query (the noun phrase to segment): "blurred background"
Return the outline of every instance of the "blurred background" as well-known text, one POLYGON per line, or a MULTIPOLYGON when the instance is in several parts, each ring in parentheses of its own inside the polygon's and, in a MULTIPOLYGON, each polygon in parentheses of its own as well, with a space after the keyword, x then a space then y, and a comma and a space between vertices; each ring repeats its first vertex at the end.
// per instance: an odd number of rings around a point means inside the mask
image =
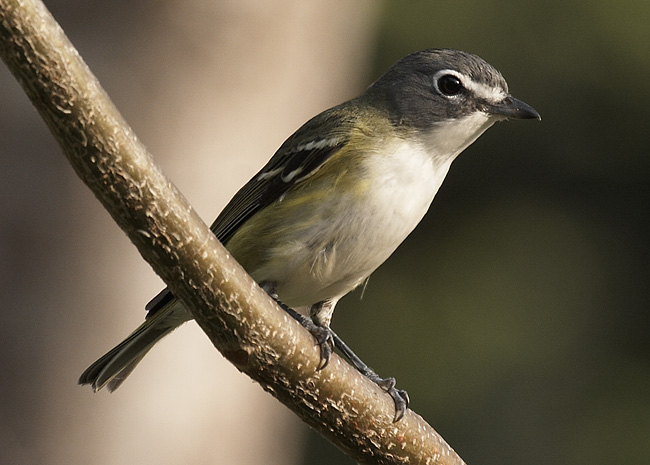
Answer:
MULTIPOLYGON (((396 377, 412 398, 412 408, 436 428, 469 464, 650 464, 650 153, 650 10, 645 0, 517 2, 513 0, 440 2, 434 1, 146 1, 48 0, 48 6, 122 112, 173 181, 209 224, 239 187, 260 168, 287 136, 312 115, 361 92, 397 59, 413 51, 433 47, 454 47, 478 54, 502 71, 515 95, 537 108, 544 121, 498 123, 456 161, 425 220, 391 259, 373 275, 363 297, 357 291, 339 303, 332 326, 379 374, 396 377)), ((144 305, 163 285, 71 169, 5 65, 0 65, 0 407, 0 464, 349 464, 353 463, 217 354, 195 324, 188 324, 156 347, 123 386, 113 395, 76 386, 77 375, 142 321, 144 305)))

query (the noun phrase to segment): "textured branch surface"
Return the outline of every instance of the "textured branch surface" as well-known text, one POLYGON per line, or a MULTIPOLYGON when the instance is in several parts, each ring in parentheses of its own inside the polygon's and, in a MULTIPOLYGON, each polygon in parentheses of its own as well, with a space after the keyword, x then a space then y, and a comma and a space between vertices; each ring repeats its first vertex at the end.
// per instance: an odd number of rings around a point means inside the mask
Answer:
POLYGON ((311 426, 356 460, 363 463, 462 464, 462 460, 422 418, 410 411, 397 423, 392 423, 394 408, 391 398, 335 355, 326 369, 316 372, 320 354, 310 334, 278 308, 229 255, 183 197, 164 175, 130 129, 67 38, 41 2, 34 0, 0 0, 0 54, 47 124, 75 170, 133 242, 145 259, 185 304, 218 350, 236 366, 291 409, 311 426))

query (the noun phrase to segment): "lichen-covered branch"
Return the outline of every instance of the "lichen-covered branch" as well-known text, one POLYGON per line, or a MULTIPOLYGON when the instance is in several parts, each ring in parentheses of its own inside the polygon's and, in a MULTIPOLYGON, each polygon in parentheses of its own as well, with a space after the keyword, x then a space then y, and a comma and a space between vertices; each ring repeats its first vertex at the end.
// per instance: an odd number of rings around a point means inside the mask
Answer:
POLYGON ((39 112, 75 170, 137 247, 140 253, 187 307, 218 350, 235 365, 336 445, 360 463, 459 464, 464 463, 422 418, 410 411, 397 423, 393 423, 394 407, 389 396, 335 355, 326 369, 318 371, 319 351, 311 336, 271 300, 229 255, 183 197, 156 165, 151 156, 130 129, 61 29, 39 0, 0 0, 0 54, 39 112))

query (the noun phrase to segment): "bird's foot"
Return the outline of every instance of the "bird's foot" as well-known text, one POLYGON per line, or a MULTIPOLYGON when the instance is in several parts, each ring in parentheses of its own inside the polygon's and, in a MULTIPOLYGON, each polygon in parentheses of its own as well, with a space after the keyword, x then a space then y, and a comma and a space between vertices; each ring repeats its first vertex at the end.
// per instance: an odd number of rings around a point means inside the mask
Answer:
POLYGON ((333 352, 334 344, 331 330, 329 328, 321 327, 315 324, 308 319, 311 324, 303 325, 314 337, 320 349, 320 359, 318 367, 317 365, 317 370, 322 370, 328 365, 333 352))
POLYGON ((409 404, 409 397, 406 391, 395 387, 396 383, 395 377, 381 378, 369 367, 343 342, 341 338, 328 327, 318 325, 310 318, 303 315, 275 298, 276 302, 291 316, 310 332, 315 338, 320 349, 320 359, 317 370, 322 370, 327 366, 331 357, 334 347, 338 348, 341 352, 359 372, 375 383, 393 399, 395 406, 394 422, 398 421, 404 416, 409 404))
POLYGON ((330 330, 332 334, 334 345, 339 349, 355 368, 369 379, 379 386, 383 390, 393 399, 395 406, 394 422, 399 421, 404 415, 408 407, 410 400, 408 394, 405 390, 395 388, 396 382, 394 377, 385 378, 381 378, 356 355, 343 341, 340 337, 330 330))
POLYGON ((313 335, 320 349, 320 360, 316 370, 322 370, 328 365, 334 348, 334 344, 333 333, 329 327, 325 327, 315 324, 311 318, 303 315, 280 301, 275 299, 278 304, 292 317, 313 335))
POLYGON ((393 400, 395 405, 395 409, 394 422, 399 421, 404 415, 408 407, 410 400, 408 394, 405 390, 395 388, 396 382, 394 377, 384 378, 380 378, 376 374, 373 376, 365 375, 387 393, 393 400))

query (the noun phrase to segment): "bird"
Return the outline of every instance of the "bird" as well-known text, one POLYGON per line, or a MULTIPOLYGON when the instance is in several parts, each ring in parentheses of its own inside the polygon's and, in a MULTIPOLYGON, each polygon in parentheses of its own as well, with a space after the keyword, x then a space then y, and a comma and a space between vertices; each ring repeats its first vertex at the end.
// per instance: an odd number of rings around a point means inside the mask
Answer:
MULTIPOLYGON (((330 327, 333 311, 341 298, 362 284, 400 245, 426 214, 454 159, 495 122, 511 119, 542 119, 534 108, 511 95, 502 73, 475 54, 453 49, 427 49, 412 53, 399 60, 359 96, 322 112, 309 120, 287 139, 264 166, 237 192, 211 225, 211 230, 232 255, 264 290, 315 336, 320 349, 319 370, 324 369, 335 346, 360 371, 390 395, 395 403, 395 422, 404 416, 409 400, 406 391, 395 388, 395 378, 381 378, 355 355, 330 327), (308 316, 295 309, 308 309, 308 316)), ((95 392, 107 386, 110 392, 116 390, 151 348, 162 338, 193 317, 167 288, 146 304, 147 315, 144 322, 124 340, 90 366, 79 378, 79 384, 90 384, 95 392)))

